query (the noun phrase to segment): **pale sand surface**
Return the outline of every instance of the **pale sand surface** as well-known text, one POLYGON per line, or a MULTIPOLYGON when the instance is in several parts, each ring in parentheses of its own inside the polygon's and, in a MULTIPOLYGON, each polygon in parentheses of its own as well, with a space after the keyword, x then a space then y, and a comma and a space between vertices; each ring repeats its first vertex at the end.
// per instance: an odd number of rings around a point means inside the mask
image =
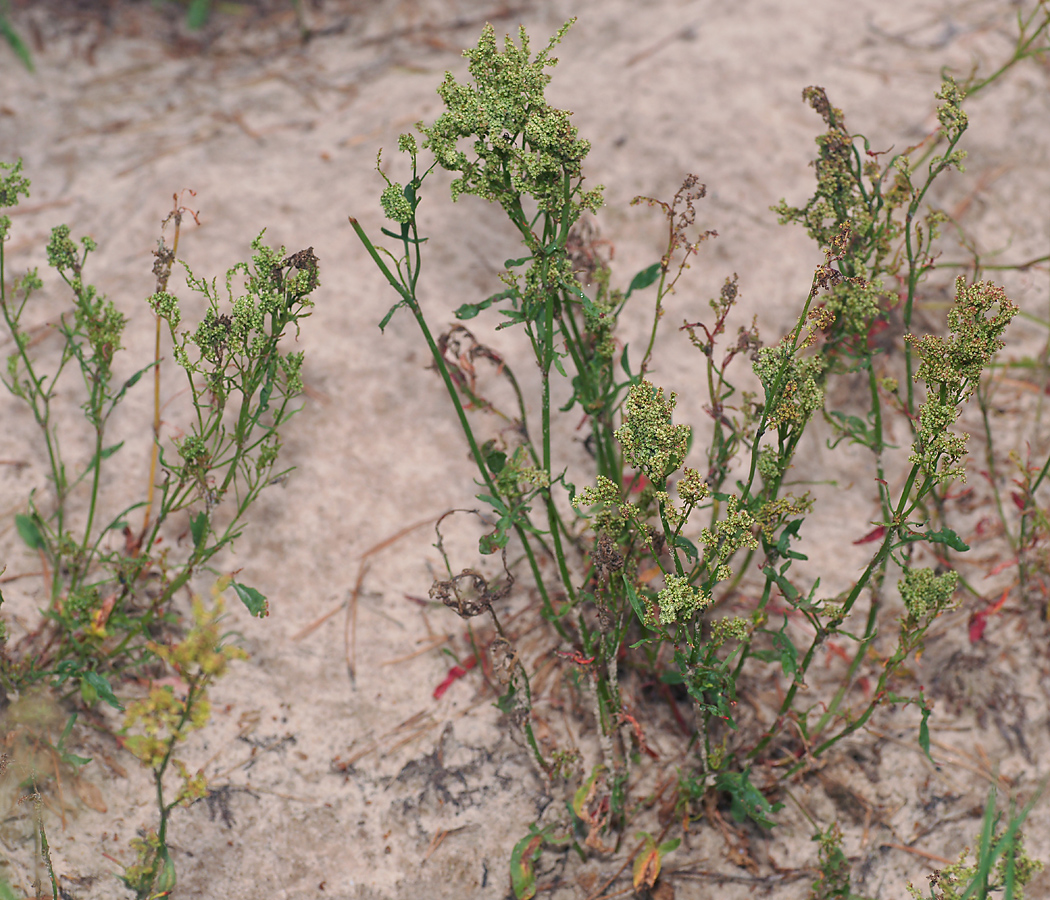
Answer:
MULTIPOLYGON (((221 792, 173 817, 171 839, 182 897, 507 898, 508 857, 531 823, 559 815, 572 788, 545 786, 476 670, 433 699, 451 664, 432 637, 447 634, 461 657, 470 654, 459 618, 405 598, 424 596, 441 561, 425 526, 370 556, 358 595, 355 683, 348 678, 342 611, 304 637, 302 630, 346 601, 360 577, 363 554, 407 526, 474 503, 473 469, 414 322, 400 314, 381 336, 376 326, 394 298, 353 237, 348 214, 379 235, 377 149, 393 160, 398 132, 441 111, 435 90, 445 70, 466 71, 461 54, 490 19, 500 35, 525 24, 537 49, 570 16, 580 18, 564 42, 549 94, 592 142, 588 178, 608 186, 599 226, 614 246, 621 283, 662 253, 662 220, 628 203, 637 193, 668 199, 690 171, 709 186, 699 224, 716 230, 674 301, 671 323, 702 317, 726 275, 740 273, 741 321, 755 313, 768 343, 792 325, 820 256, 799 229, 781 229, 767 207, 782 197, 800 203, 811 191, 813 139, 822 123, 799 99, 805 85, 819 84, 877 150, 913 143, 932 128, 940 67, 988 66, 1009 54, 1013 6, 994 2, 843 2, 557 0, 506 5, 435 0, 307 3, 308 23, 325 33, 301 47, 292 15, 283 11, 247 29, 221 16, 199 37, 145 4, 114 6, 110 22, 58 1, 19 5, 15 22, 41 40, 33 76, 0 48, 0 159, 22 156, 34 190, 14 220, 7 275, 40 264, 50 228, 61 221, 99 241, 88 276, 131 317, 130 350, 150 354, 153 323, 141 300, 153 290, 152 253, 173 193, 190 187, 202 225, 183 229, 179 255, 199 274, 221 276, 261 230, 292 252, 312 245, 322 264, 316 311, 301 331, 309 400, 287 433, 284 453, 296 470, 285 486, 265 493, 226 567, 270 597, 271 616, 260 622, 231 607, 231 620, 252 657, 214 690, 215 721, 185 752, 221 792)), ((913 675, 939 699, 932 726, 937 770, 917 752, 915 712, 881 710, 870 728, 789 790, 822 823, 841 822, 859 894, 897 900, 936 865, 920 853, 952 858, 974 838, 993 770, 1025 793, 1047 772, 1050 674, 1046 625, 1016 599, 975 647, 965 641, 970 605, 947 617, 913 675)), ((970 105, 969 173, 949 176, 934 199, 959 214, 981 248, 1021 261, 1050 248, 1050 68, 1028 60, 970 105)), ((129 861, 128 840, 156 818, 148 779, 111 738, 78 727, 89 782, 99 789, 106 811, 70 799, 65 826, 49 813, 48 836, 65 897, 126 897, 111 859, 129 861)), ((723 835, 707 821, 695 823, 665 865, 677 898, 807 897, 816 855, 812 826, 789 801, 775 830, 723 835)), ((425 201, 427 313, 440 326, 459 304, 498 291, 497 268, 518 249, 496 212, 469 198, 453 207, 437 176, 425 201)), ((867 557, 860 539, 876 509, 867 458, 814 437, 801 453, 799 478, 826 482, 801 546, 829 594, 849 583, 867 557)), ((32 424, 22 407, 0 395, 0 458, 29 464, 0 468, 0 557, 15 574, 37 565, 10 525, 30 488, 46 489, 32 424)), ((589 898, 620 868, 637 830, 659 831, 658 804, 632 824, 620 853, 581 863, 574 854, 548 851, 540 862, 542 897, 589 898)), ((679 420, 704 426, 699 356, 669 327, 652 377, 680 393, 679 420)), ((115 506, 146 481, 150 397, 143 389, 130 397, 116 431, 128 440, 111 483, 115 506)), ((0 871, 27 896, 38 871, 25 807, 0 809, 0 871)), ((664 709, 648 735, 662 758, 639 771, 638 798, 688 760, 664 709)), ((1036 419, 1038 390, 1005 386, 996 425, 1008 442, 1036 419)), ((1012 298, 1027 312, 1047 318, 1050 289, 1045 268, 1002 275, 1012 298)), ((983 562, 967 573, 990 603, 1009 585, 1009 572, 984 580, 1006 551, 992 540, 972 551, 983 562)), ((4 586, 9 609, 30 622, 40 589, 29 578, 4 586)), ((1032 854, 1050 860, 1050 806, 1041 805, 1027 827, 1032 854)), ((1047 332, 1020 323, 1008 353, 1038 353, 1047 332)), ((513 359, 522 339, 477 320, 476 332, 513 359)), ((756 680, 743 702, 768 717, 779 685, 756 680)), ((520 648, 538 669, 555 641, 540 628, 520 648)), ((589 764, 598 756, 584 716, 571 725, 589 764)), ((842 669, 831 656, 814 674, 814 695, 842 669)), ((974 436, 971 484, 981 491, 984 444, 974 436)), ((40 308, 57 310, 61 285, 49 274, 40 308)), ((1046 428, 1025 432, 1036 460, 1047 453, 1046 428)), ((455 568, 476 564, 466 537, 455 545, 455 568)), ((561 436, 570 464, 582 453, 569 430, 561 436)), ((987 505, 962 522, 970 540, 987 505)), ((540 705, 537 711, 561 729, 561 712, 540 705)), ((1050 896, 1046 874, 1029 896, 1050 896)))

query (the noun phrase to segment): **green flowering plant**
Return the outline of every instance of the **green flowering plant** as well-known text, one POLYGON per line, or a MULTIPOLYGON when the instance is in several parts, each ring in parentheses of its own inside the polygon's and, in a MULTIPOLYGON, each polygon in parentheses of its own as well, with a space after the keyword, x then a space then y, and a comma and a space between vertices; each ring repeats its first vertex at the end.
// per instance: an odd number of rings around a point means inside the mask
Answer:
MULTIPOLYGON (((435 121, 399 138, 403 180, 380 170, 385 185, 380 200, 394 248, 376 246, 355 217, 351 227, 398 298, 380 324, 408 308, 428 346, 478 469, 478 500, 491 510, 492 530, 478 541, 481 554, 519 550, 550 622, 576 667, 571 681, 593 709, 601 760, 573 808, 586 850, 605 848, 598 834, 623 825, 631 760, 646 750, 645 726, 627 707, 624 672, 684 691, 693 706, 695 769, 679 777, 682 810, 712 791, 729 795, 734 813, 768 829, 778 810, 749 779, 755 766, 777 762, 791 776, 859 728, 886 702, 919 709, 919 744, 928 754, 931 705, 924 694, 898 694, 900 677, 935 619, 954 605, 960 582, 949 553, 968 549, 947 521, 946 485, 963 474, 965 446, 950 430, 999 348, 1015 308, 999 287, 960 280, 948 323, 951 337, 907 335, 897 375, 874 337, 898 313, 908 333, 923 283, 937 267, 936 241, 946 216, 927 204, 932 183, 962 166, 966 87, 946 76, 938 93, 938 126, 922 143, 884 159, 816 86, 802 93, 828 128, 817 140, 815 192, 803 206, 775 205, 781 222, 802 224, 822 252, 793 328, 765 347, 754 324, 727 336, 728 317, 740 298, 738 277, 727 278, 706 319, 681 325, 703 357, 711 426, 705 448, 693 448, 693 429, 674 421, 677 395, 648 377, 660 321, 686 267, 714 231, 699 229, 697 204, 707 190, 690 175, 671 201, 635 198, 666 216, 669 237, 662 257, 619 288, 588 214, 599 211, 602 189, 584 189, 583 163, 590 145, 544 96, 554 51, 571 21, 534 57, 525 31, 499 45, 490 25, 467 56, 467 81, 447 73, 438 91, 445 108, 435 121), (436 336, 418 293, 428 243, 416 216, 435 168, 452 172, 451 196, 498 204, 521 237, 524 256, 506 261, 499 291, 454 311, 460 323, 492 310, 502 328, 521 327, 532 350, 540 381, 532 402, 506 358, 458 324, 436 336), (804 434, 823 424, 832 430, 831 448, 845 441, 868 448, 879 497, 871 557, 845 590, 835 596, 821 596, 819 579, 804 585, 791 568, 806 556, 795 547, 815 498, 790 492, 788 475, 804 434), (904 606, 896 651, 878 659, 875 690, 860 711, 846 700, 878 637, 883 586, 899 568, 898 591, 904 606), (782 700, 757 739, 737 736, 734 709, 739 682, 770 665, 783 679, 782 700), (853 645, 847 676, 827 703, 800 705, 798 695, 821 648, 831 637, 853 645), (552 442, 554 412, 576 415, 591 465, 582 482, 552 442), (621 313, 649 290, 651 320, 638 355, 618 329, 621 313), (511 387, 516 409, 497 409, 472 362, 485 358, 511 387), (842 376, 867 381, 860 407, 833 408, 829 387, 842 376), (891 467, 887 420, 898 414, 910 432, 910 446, 891 467), (558 411, 552 407, 551 382, 560 375, 572 394, 558 411), (747 615, 715 616, 717 607, 747 598, 747 615), (936 573, 918 563, 931 550, 946 568, 936 573), (737 390, 742 362, 758 391, 737 390), (695 449, 706 455, 706 467, 686 465, 695 449)), ((524 731, 538 767, 548 779, 563 772, 564 747, 543 748, 534 733, 530 676, 499 626, 491 648, 516 662, 499 707, 524 731)), ((820 845, 839 891, 843 858, 829 830, 820 845)), ((543 844, 534 826, 519 846, 538 856, 543 844)), ((515 579, 509 578, 484 608, 510 594, 515 579)), ((519 899, 533 895, 534 878, 514 888, 519 899)), ((434 588, 443 597, 455 578, 434 588)))
MULTIPOLYGON (((86 262, 97 245, 89 236, 75 242, 67 225, 54 228, 47 246, 47 261, 69 288, 73 308, 52 318, 63 349, 51 363, 34 355, 31 332, 48 312, 37 297, 44 284, 36 269, 8 284, 4 248, 11 220, 0 216, 0 312, 14 343, 2 374, 5 387, 24 404, 38 427, 51 484, 47 495, 33 491, 14 520, 20 537, 43 561, 47 601, 44 617, 14 659, 5 653, 0 670, 0 692, 42 681, 78 693, 83 701, 120 707, 111 683, 114 675, 157 658, 153 635, 169 619, 175 594, 241 533, 248 510, 266 487, 289 473, 279 468, 280 432, 299 407, 304 355, 284 349, 313 304, 309 296, 318 286, 318 262, 311 249, 292 254, 264 245, 261 234, 252 244, 253 258, 228 270, 223 298, 216 285, 187 271, 187 286, 208 301, 202 321, 187 330, 179 298, 168 288, 184 208, 177 206, 169 217, 176 223, 175 245, 170 249, 162 237, 155 255, 156 290, 146 301, 157 320, 156 356, 127 375, 122 350, 127 316, 85 279, 86 262), (109 441, 108 430, 126 395, 149 373, 154 379, 154 439, 149 483, 143 495, 129 503, 104 491, 104 471, 111 469, 124 444, 109 441), (190 420, 169 440, 161 435, 161 324, 166 326, 176 367, 185 379, 190 420), (78 373, 83 389, 82 416, 91 451, 87 462, 75 468, 61 446, 72 432, 63 403, 71 373, 78 373), (184 552, 162 545, 180 515, 192 538, 184 552)), ((0 204, 13 207, 31 188, 18 163, 0 163, 0 204)), ((233 589, 254 615, 266 615, 267 599, 253 588, 234 581, 233 589)))

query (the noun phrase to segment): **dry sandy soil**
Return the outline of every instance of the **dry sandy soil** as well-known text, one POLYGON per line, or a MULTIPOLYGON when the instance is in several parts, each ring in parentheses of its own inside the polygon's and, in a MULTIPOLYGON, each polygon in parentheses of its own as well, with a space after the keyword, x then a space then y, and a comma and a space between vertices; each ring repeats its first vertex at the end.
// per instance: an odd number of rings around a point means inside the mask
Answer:
MULTIPOLYGON (((352 213, 375 235, 382 224, 375 156, 413 123, 438 114, 441 73, 466 70, 460 53, 490 20, 501 34, 525 24, 537 46, 574 15, 549 94, 593 143, 588 177, 607 186, 607 206, 597 218, 623 282, 662 253, 663 224, 651 211, 628 206, 635 194, 669 198, 689 171, 710 186, 699 224, 717 230, 674 302, 673 319, 699 318, 727 275, 740 272, 744 311, 771 341, 790 326, 820 256, 800 231, 778 228, 769 204, 809 196, 816 115, 799 100, 805 85, 820 84, 878 150, 913 143, 931 129, 941 66, 989 68, 1010 54, 1014 3, 935 0, 788 3, 775 0, 526 0, 515 5, 445 0, 321 0, 303 5, 314 39, 302 45, 293 14, 276 1, 216 17, 202 33, 186 32, 177 12, 135 3, 14 2, 14 22, 35 48, 36 75, 0 47, 0 159, 22 157, 34 191, 15 216, 7 276, 40 264, 50 227, 61 222, 99 241, 89 278, 131 316, 130 352, 148 357, 153 325, 142 299, 153 291, 152 252, 174 191, 200 212, 200 226, 184 228, 179 253, 199 274, 222 275, 261 230, 292 252, 312 245, 322 264, 316 311, 300 334, 309 399, 285 438, 292 479, 266 493, 227 567, 270 597, 271 616, 261 622, 234 608, 230 619, 252 657, 215 689, 215 721, 186 749, 189 762, 205 766, 215 793, 173 818, 171 838, 181 897, 502 898, 510 895, 507 858, 531 822, 557 820, 572 786, 544 784, 476 669, 434 700, 451 663, 442 645, 467 655, 461 622, 447 610, 419 604, 440 564, 429 526, 380 543, 453 507, 473 507, 472 470, 450 409, 410 317, 396 317, 383 336, 375 327, 393 299, 347 226, 352 213), (356 585, 356 680, 348 676, 346 611, 356 585)), ((935 696, 934 767, 916 749, 917 714, 905 709, 879 712, 868 730, 796 783, 776 829, 718 830, 714 816, 695 822, 666 862, 660 898, 806 897, 817 855, 803 807, 821 824, 842 823, 858 895, 894 899, 973 840, 990 783, 1029 797, 1050 761, 1048 632, 1035 607, 1014 596, 977 645, 968 645, 965 624, 977 601, 946 618, 913 673, 935 696)), ((1024 62, 970 105, 969 172, 951 177, 936 199, 960 215, 980 249, 1017 261, 1046 254, 1050 243, 1050 71, 1045 60, 1024 62)), ((77 726, 78 752, 94 758, 79 797, 52 798, 44 820, 64 898, 126 897, 115 875, 137 831, 155 822, 149 780, 113 739, 77 726)), ((448 321, 456 305, 491 294, 501 260, 518 253, 496 212, 468 199, 453 206, 435 185, 424 208, 430 245, 425 300, 433 322, 448 321)), ((866 548, 854 546, 877 507, 864 457, 812 440, 799 477, 831 482, 801 545, 829 593, 855 578, 866 548)), ((16 641, 40 604, 35 561, 10 527, 30 488, 47 489, 25 409, 0 396, 0 559, 8 563, 5 611, 16 641)), ((642 811, 618 852, 581 862, 572 852, 547 851, 540 861, 540 896, 563 900, 630 893, 628 858, 635 830, 659 830, 656 808, 642 811)), ((25 897, 44 876, 35 858, 31 816, 8 789, 0 813, 0 873, 25 897)), ((119 500, 145 482, 151 402, 143 390, 124 411, 124 464, 104 489, 119 500)), ((696 352, 672 330, 661 349, 654 378, 681 393, 680 421, 703 422, 696 352)), ((1030 440, 1034 458, 1046 458, 1046 428, 1032 432, 1039 387, 1021 382, 1002 389, 997 429, 1030 440)), ((638 772, 639 798, 689 759, 671 727, 649 735, 661 758, 638 772)), ((1050 294, 1045 267, 1002 275, 1021 309, 1046 319, 1050 294)), ((975 546, 971 579, 991 603, 1010 585, 1008 572, 986 579, 1006 552, 992 542, 975 546)), ((1043 803, 1030 816, 1029 847, 1050 861, 1050 807, 1043 803)), ((1047 332, 1021 322, 1008 354, 1036 353, 1047 332)), ((541 670, 554 640, 539 628, 519 648, 541 670)), ((547 666, 543 719, 556 721, 560 668, 547 666)), ((753 684, 745 704, 768 717, 776 680, 753 684)), ((570 725, 588 764, 596 760, 594 736, 584 715, 570 725)), ((40 300, 42 322, 63 296, 51 276, 40 300)), ((466 542, 456 545, 455 568, 476 564, 466 542)), ((830 655, 812 689, 841 672, 830 655)), ((503 331, 491 339, 510 355, 521 345, 503 331)), ((1045 873, 1029 896, 1050 897, 1045 873)))

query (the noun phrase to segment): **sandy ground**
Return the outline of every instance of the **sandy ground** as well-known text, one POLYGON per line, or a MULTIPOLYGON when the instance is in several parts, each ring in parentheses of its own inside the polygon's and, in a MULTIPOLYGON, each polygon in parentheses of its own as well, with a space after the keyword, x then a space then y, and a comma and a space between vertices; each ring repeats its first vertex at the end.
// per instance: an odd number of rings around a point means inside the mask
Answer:
MULTIPOLYGON (((375 551, 382 542, 453 507, 473 507, 472 469, 411 318, 397 316, 382 337, 375 326, 393 300, 346 224, 351 213, 376 235, 381 224, 375 154, 416 121, 436 116, 441 73, 465 71, 460 53, 490 20, 501 34, 526 24, 536 46, 574 15, 549 94, 593 143, 588 177, 608 187, 600 224, 623 280, 661 255, 662 221, 628 203, 637 194, 669 198, 689 171, 710 186, 700 223, 721 235, 705 246, 672 315, 697 319, 728 274, 740 272, 743 306, 771 341, 791 324, 819 257, 802 233, 777 227, 770 203, 808 197, 817 117, 799 101, 802 87, 818 83, 878 150, 914 142, 931 128, 940 67, 988 66, 1009 54, 1013 4, 900 0, 860 2, 533 0, 514 5, 426 0, 306 3, 313 41, 300 45, 293 14, 279 8, 252 23, 221 15, 199 36, 148 4, 110 4, 106 14, 58 1, 16 4, 15 22, 36 44, 35 76, 0 48, 0 158, 23 157, 34 193, 15 216, 8 277, 42 260, 49 229, 61 221, 99 241, 89 277, 131 317, 131 352, 148 355, 153 323, 141 300, 153 290, 152 252, 173 193, 192 188, 201 227, 184 229, 179 253, 200 275, 221 276, 262 229, 291 252, 312 245, 322 264, 316 311, 301 332, 309 401, 286 435, 285 459, 297 469, 285 486, 266 492, 227 566, 270 598, 271 616, 261 622, 230 609, 251 658, 215 689, 215 721, 186 752, 217 789, 209 800, 175 813, 171 838, 182 897, 501 898, 509 896, 508 853, 530 824, 563 810, 567 788, 544 785, 475 669, 436 701, 431 694, 450 669, 442 645, 469 654, 458 618, 420 603, 440 562, 427 526, 375 551), (355 681, 348 678, 346 604, 357 586, 355 681)), ((877 713, 871 729, 789 790, 821 824, 842 824, 859 894, 891 899, 974 839, 988 786, 997 776, 1026 796, 1047 772, 1050 674, 1046 625, 1015 601, 976 647, 965 642, 967 608, 947 618, 914 674, 937 696, 933 768, 916 749, 917 716, 904 710, 877 713)), ((1017 261, 1047 253, 1050 236, 1050 69, 1028 60, 970 105, 969 175, 951 177, 935 199, 960 214, 979 247, 1017 261)), ((148 779, 111 738, 77 727, 90 788, 45 822, 64 898, 126 896, 114 875, 132 837, 155 819, 148 779)), ((811 825, 790 800, 776 829, 723 834, 708 821, 696 823, 666 863, 664 897, 806 897, 816 856, 811 825)), ((513 238, 494 211, 470 200, 451 206, 435 184, 426 203, 428 312, 440 324, 459 303, 491 294, 501 260, 516 253, 513 238)), ((851 581, 866 550, 852 545, 875 510, 862 455, 807 445, 805 477, 855 489, 826 488, 802 546, 830 593, 851 581), (842 522, 859 523, 843 543, 842 522)), ((9 527, 30 489, 47 487, 25 410, 0 396, 0 458, 27 464, 0 468, 1 556, 14 576, 37 565, 9 527)), ((638 829, 658 829, 656 809, 642 811, 619 852, 586 861, 552 850, 541 859, 541 895, 567 900, 628 889, 628 873, 613 881, 638 829)), ((41 874, 25 807, 0 809, 0 872, 27 897, 41 874)), ((150 398, 141 390, 116 426, 128 440, 121 469, 105 487, 119 502, 146 481, 150 398)), ((681 393, 680 421, 703 422, 697 358, 683 337, 668 333, 654 377, 681 393)), ((1003 275, 1020 307, 1046 319, 1050 294, 1045 269, 1003 275)), ((650 736, 662 759, 638 774, 637 797, 687 761, 670 727, 650 736)), ((1035 420, 1037 391, 1003 388, 999 425, 1007 435, 1035 420)), ((4 586, 15 638, 39 601, 31 578, 4 586)), ((1029 846, 1050 861, 1050 816, 1045 803, 1031 815, 1029 846)), ((538 669, 555 643, 539 628, 520 647, 538 669)), ((1035 353, 1046 332, 1021 324, 1009 354, 1035 353)), ((976 546, 978 581, 1003 559, 1002 546, 976 546)), ((990 602, 1008 585, 1008 574, 979 582, 990 602)), ((756 709, 777 690, 771 680, 751 686, 756 709)), ((594 734, 576 726, 585 760, 595 761, 594 734)), ((52 276, 39 303, 54 310, 62 293, 52 276)), ((1047 450, 1045 428, 1026 434, 1036 459, 1047 450)), ((492 340, 513 356, 516 337, 504 331, 492 340)), ((464 540, 453 565, 475 565, 464 540)), ((1050 896, 1046 874, 1029 896, 1050 896)))

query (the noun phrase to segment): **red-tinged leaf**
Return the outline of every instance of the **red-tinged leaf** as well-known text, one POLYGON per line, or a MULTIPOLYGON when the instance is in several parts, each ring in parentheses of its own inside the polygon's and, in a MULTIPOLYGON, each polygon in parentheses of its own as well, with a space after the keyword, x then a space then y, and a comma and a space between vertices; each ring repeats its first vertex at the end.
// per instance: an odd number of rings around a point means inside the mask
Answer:
POLYGON ((435 689, 433 693, 434 699, 439 699, 444 695, 454 682, 466 675, 467 672, 476 666, 477 660, 472 656, 461 665, 452 666, 447 676, 435 689))
POLYGON ((971 644, 975 644, 982 638, 990 616, 996 614, 1004 605, 1009 594, 1010 588, 1004 590, 999 600, 982 610, 976 612, 971 615, 968 625, 969 637, 971 644))
POLYGON ((517 900, 530 900, 536 894, 536 878, 533 864, 540 854, 545 837, 540 833, 523 838, 513 847, 510 864, 512 887, 517 900))
POLYGON ((117 594, 113 593, 104 599, 100 607, 93 612, 92 616, 91 629, 92 633, 100 637, 106 637, 106 632, 105 627, 117 599, 117 594))
POLYGON ((577 817, 585 821, 591 819, 585 810, 598 789, 598 780, 604 772, 604 765, 598 765, 593 770, 588 780, 579 787, 575 793, 573 803, 573 810, 577 817))
POLYGON ((634 859, 633 868, 633 885, 636 891, 653 888, 660 872, 663 854, 678 846, 676 841, 658 847, 650 834, 643 832, 637 836, 644 839, 643 845, 634 859))
POLYGON ((998 574, 1002 571, 1015 565, 1019 562, 1016 557, 1009 560, 1003 561, 986 574, 985 578, 991 577, 998 574))
POLYGON ((648 746, 641 726, 637 721, 630 713, 623 711, 620 715, 621 724, 630 724, 634 732, 635 738, 638 743, 640 750, 645 753, 653 759, 658 759, 659 755, 648 746))
POLYGON ((883 525, 879 525, 865 536, 853 542, 854 545, 869 543, 882 539, 885 535, 886 531, 886 527, 883 525))
POLYGON ((976 644, 983 636, 987 623, 988 615, 986 611, 975 612, 971 617, 968 624, 969 638, 971 644, 976 644))
POLYGON ((584 657, 580 651, 559 651, 555 654, 565 659, 570 660, 580 666, 586 666, 594 662, 596 656, 584 657))
POLYGON ((1019 510, 1023 512, 1026 508, 1026 499, 1019 491, 1013 491, 1011 494, 1011 498, 1019 510))

